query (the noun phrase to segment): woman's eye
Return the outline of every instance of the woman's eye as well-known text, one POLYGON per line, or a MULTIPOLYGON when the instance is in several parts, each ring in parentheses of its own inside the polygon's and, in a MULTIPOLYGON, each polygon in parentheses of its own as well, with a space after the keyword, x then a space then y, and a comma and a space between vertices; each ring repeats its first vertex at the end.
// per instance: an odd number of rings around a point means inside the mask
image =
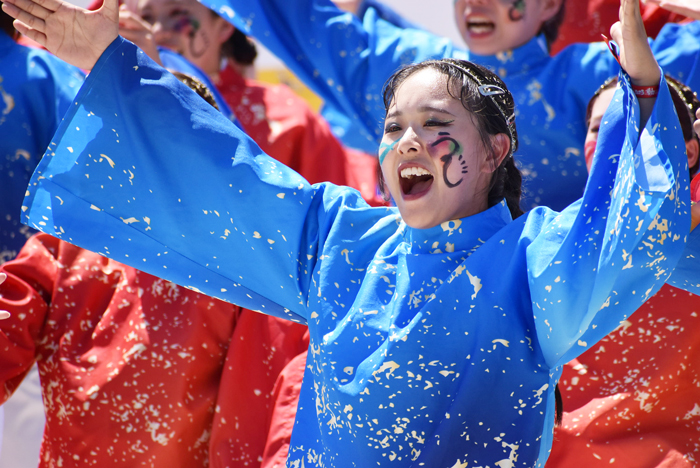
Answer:
POLYGON ((594 126, 589 129, 589 133, 598 133, 600 127, 598 126, 594 126))
POLYGON ((188 15, 188 11, 180 9, 175 9, 170 12, 170 17, 177 17, 184 16, 188 15))
POLYGON ((433 126, 442 127, 447 126, 454 121, 443 121, 433 120, 429 120, 425 122, 425 126, 430 127, 435 127, 433 126))
POLYGON ((146 14, 142 14, 141 18, 146 22, 151 25, 153 25, 155 21, 155 19, 152 15, 146 14))
POLYGON ((384 133, 392 133, 400 130, 400 128, 398 125, 394 124, 390 124, 385 127, 384 133))

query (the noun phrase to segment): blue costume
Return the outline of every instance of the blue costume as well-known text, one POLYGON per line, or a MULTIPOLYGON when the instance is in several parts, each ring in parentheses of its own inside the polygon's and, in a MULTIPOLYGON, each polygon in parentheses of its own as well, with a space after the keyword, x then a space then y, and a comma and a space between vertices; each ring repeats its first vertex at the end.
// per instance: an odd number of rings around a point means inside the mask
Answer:
POLYGON ((240 128, 242 128, 240 123, 216 87, 205 73, 198 67, 190 62, 181 55, 169 49, 162 47, 158 47, 159 56, 164 67, 171 70, 175 70, 193 77, 203 83, 211 93, 221 113, 231 120, 240 128))
POLYGON ((83 73, 43 50, 29 48, 18 44, 4 32, 0 31, 0 139, 0 264, 15 257, 33 231, 20 223, 20 208, 31 175, 47 147, 62 118, 76 94, 83 80, 83 73))
POLYGON ((307 363, 287 467, 362 467, 383 465, 442 467, 484 466, 543 467, 551 442, 554 411, 554 386, 563 365, 610 332, 661 286, 680 257, 688 235, 690 219, 687 165, 680 129, 664 81, 653 113, 640 137, 637 101, 624 76, 598 141, 599 157, 583 198, 559 214, 541 206, 513 221, 503 201, 479 214, 423 230, 407 227, 395 208, 370 208, 355 190, 326 183, 313 185, 260 151, 249 138, 131 44, 118 37, 98 61, 61 126, 28 189, 25 214, 27 223, 65 240, 154 274, 240 305, 308 324, 311 338, 307 363))
MULTIPOLYGON (((349 122, 359 122, 363 138, 358 138, 356 131, 346 130, 344 140, 374 154, 381 138, 384 113, 381 91, 384 83, 392 73, 405 64, 446 57, 469 60, 492 69, 504 80, 515 99, 520 143, 516 158, 525 177, 522 207, 527 210, 540 204, 559 211, 581 197, 587 178, 583 149, 586 131, 585 112, 588 101, 598 87, 609 77, 617 74, 619 67, 603 43, 578 44, 565 49, 554 57, 550 57, 544 37, 537 37, 517 49, 492 56, 479 56, 456 46, 448 40, 424 31, 399 28, 383 20, 371 8, 365 15, 362 23, 351 14, 341 12, 328 0, 201 0, 204 4, 218 12, 243 31, 259 40, 277 56, 333 109, 345 113, 349 122)), ((665 71, 695 89, 700 88, 700 23, 696 22, 686 26, 667 25, 651 46, 665 71)), ((343 125, 336 114, 329 116, 335 128, 343 125)))

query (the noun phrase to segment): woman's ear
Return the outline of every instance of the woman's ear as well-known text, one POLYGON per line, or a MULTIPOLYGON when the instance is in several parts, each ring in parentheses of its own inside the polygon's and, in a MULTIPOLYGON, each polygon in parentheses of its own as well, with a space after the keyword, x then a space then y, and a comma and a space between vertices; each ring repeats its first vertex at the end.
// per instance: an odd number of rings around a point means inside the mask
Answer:
POLYGON ((540 20, 543 23, 551 19, 560 11, 562 4, 564 0, 540 0, 542 3, 540 20))
POLYGON ((492 155, 493 157, 489 159, 488 164, 484 166, 484 171, 490 173, 495 171, 501 164, 510 151, 511 140, 509 136, 503 133, 500 133, 491 137, 491 143, 493 151, 492 155))
POLYGON ((223 18, 219 17, 221 18, 216 18, 219 20, 219 24, 217 26, 217 32, 216 36, 218 44, 224 44, 233 34, 236 28, 232 24, 223 18))
POLYGON ((692 138, 691 140, 686 142, 686 148, 688 160, 688 165, 690 168, 694 167, 697 163, 700 156, 700 144, 696 138, 692 138))

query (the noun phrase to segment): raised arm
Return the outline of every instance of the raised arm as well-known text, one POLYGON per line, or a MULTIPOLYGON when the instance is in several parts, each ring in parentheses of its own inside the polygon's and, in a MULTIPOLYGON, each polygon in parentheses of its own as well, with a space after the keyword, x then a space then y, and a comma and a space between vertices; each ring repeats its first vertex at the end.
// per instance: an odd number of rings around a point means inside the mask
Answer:
POLYGON ((662 78, 658 98, 637 98, 631 86, 658 84, 661 73, 648 48, 636 0, 622 0, 621 21, 610 32, 620 46, 620 60, 628 73, 620 77, 621 85, 604 117, 594 163, 583 199, 556 216, 529 216, 532 223, 544 223, 546 227, 527 249, 532 299, 539 342, 550 366, 557 366, 575 357, 615 328, 659 288, 670 274, 681 255, 690 229, 689 183, 683 141, 668 89, 662 78))
POLYGON ((353 207, 353 217, 367 212, 370 218, 383 216, 384 210, 371 211, 355 190, 328 185, 312 186, 294 172, 262 153, 256 144, 230 122, 132 44, 118 37, 98 60, 30 183, 24 209, 26 223, 50 234, 152 274, 251 309, 302 322, 306 319, 306 300, 317 264, 323 258, 326 236, 334 227, 334 219, 344 207, 353 207))

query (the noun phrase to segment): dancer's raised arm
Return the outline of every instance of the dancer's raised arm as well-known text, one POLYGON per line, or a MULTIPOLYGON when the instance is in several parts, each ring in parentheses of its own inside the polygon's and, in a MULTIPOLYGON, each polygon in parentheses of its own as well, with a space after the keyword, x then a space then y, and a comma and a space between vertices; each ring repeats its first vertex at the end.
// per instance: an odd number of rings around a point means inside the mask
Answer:
POLYGON ((98 11, 89 11, 60 0, 4 0, 2 10, 15 19, 14 25, 18 31, 37 42, 64 61, 89 71, 103 52, 118 35, 118 0, 106 0, 98 11))
MULTIPOLYGON (((648 43, 646 33, 640 12, 639 0, 621 0, 620 13, 620 20, 613 25, 610 32, 613 39, 620 45, 619 56, 620 65, 630 77, 633 86, 651 89, 658 86, 661 78, 661 73, 648 43)), ((639 100, 641 116, 640 128, 643 128, 654 106, 655 98, 643 98, 639 100)))

